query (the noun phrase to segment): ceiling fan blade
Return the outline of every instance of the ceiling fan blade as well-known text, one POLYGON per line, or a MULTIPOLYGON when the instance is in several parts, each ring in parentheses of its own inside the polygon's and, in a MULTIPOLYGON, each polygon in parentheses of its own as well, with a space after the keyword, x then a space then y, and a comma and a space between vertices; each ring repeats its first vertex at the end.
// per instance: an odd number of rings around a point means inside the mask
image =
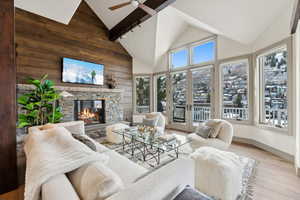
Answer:
POLYGON ((122 3, 108 8, 111 10, 115 10, 126 6, 131 4, 131 1, 123 3, 122 3))
POLYGON ((152 16, 158 13, 153 9, 141 3, 139 3, 138 7, 142 9, 150 15, 152 16))

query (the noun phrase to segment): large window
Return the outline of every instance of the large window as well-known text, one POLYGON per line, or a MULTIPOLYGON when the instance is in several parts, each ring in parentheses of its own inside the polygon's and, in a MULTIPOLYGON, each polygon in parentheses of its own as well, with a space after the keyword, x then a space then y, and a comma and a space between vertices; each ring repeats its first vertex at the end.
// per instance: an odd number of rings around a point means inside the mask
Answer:
POLYGON ((150 85, 151 81, 150 80, 150 76, 139 76, 135 78, 136 96, 136 112, 139 113, 146 113, 150 112, 150 85))
POLYGON ((287 54, 287 47, 281 47, 258 57, 258 61, 260 69, 260 83, 261 93, 260 98, 261 104, 261 110, 260 121, 261 123, 280 128, 286 128, 288 125, 288 97, 287 93, 288 87, 288 77, 287 54))
POLYGON ((155 85, 156 103, 155 101, 156 106, 156 110, 157 112, 161 112, 165 113, 166 111, 166 105, 167 99, 166 101, 167 91, 166 93, 167 85, 167 76, 164 74, 159 74, 161 75, 156 75, 154 79, 155 79, 155 85))
POLYGON ((188 65, 189 64, 188 59, 189 61, 189 51, 186 47, 186 49, 184 49, 177 51, 171 53, 170 55, 171 59, 170 57, 171 67, 174 68, 183 67, 188 65))
POLYGON ((248 63, 247 59, 242 61, 238 61, 224 64, 221 65, 222 77, 222 99, 223 97, 222 106, 222 117, 226 119, 243 120, 248 120, 248 115, 249 117, 248 110, 248 63))
POLYGON ((192 64, 197 64, 211 62, 215 60, 215 46, 216 42, 213 40, 194 47, 192 49, 192 64))

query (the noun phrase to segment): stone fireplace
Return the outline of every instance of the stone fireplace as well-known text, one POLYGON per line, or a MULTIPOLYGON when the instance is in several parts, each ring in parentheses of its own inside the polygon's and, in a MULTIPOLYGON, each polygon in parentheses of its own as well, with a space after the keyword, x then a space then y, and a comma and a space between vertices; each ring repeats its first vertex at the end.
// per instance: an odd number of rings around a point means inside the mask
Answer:
POLYGON ((80 120, 84 121, 85 125, 92 125, 102 123, 102 124, 105 123, 105 100, 75 100, 74 105, 74 119, 76 120, 80 120))

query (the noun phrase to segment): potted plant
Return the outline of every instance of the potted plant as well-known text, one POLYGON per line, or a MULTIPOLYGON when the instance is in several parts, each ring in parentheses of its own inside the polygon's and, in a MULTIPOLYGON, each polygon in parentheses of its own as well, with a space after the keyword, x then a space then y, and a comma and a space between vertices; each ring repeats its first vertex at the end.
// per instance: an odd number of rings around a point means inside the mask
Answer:
POLYGON ((46 80, 47 76, 48 75, 44 75, 41 79, 28 78, 27 83, 32 85, 36 88, 34 90, 19 97, 18 100, 18 104, 21 105, 21 109, 25 112, 18 115, 18 128, 31 127, 29 126, 43 125, 47 123, 59 123, 63 115, 59 106, 57 106, 57 101, 60 97, 59 92, 58 94, 54 88, 54 84, 51 80, 46 80))

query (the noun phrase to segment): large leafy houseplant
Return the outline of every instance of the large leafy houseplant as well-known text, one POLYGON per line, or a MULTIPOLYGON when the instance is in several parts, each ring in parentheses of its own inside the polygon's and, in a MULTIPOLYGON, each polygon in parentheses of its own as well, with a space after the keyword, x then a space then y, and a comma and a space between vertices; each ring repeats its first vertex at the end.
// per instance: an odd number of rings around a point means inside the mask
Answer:
POLYGON ((32 126, 41 125, 48 123, 59 123, 63 115, 59 106, 57 106, 57 100, 61 97, 54 88, 54 84, 51 80, 46 80, 47 76, 48 75, 44 75, 40 80, 31 78, 27 79, 27 83, 32 85, 36 88, 34 90, 19 97, 18 99, 18 103, 21 107, 24 112, 18 115, 18 128, 28 127, 32 126))

